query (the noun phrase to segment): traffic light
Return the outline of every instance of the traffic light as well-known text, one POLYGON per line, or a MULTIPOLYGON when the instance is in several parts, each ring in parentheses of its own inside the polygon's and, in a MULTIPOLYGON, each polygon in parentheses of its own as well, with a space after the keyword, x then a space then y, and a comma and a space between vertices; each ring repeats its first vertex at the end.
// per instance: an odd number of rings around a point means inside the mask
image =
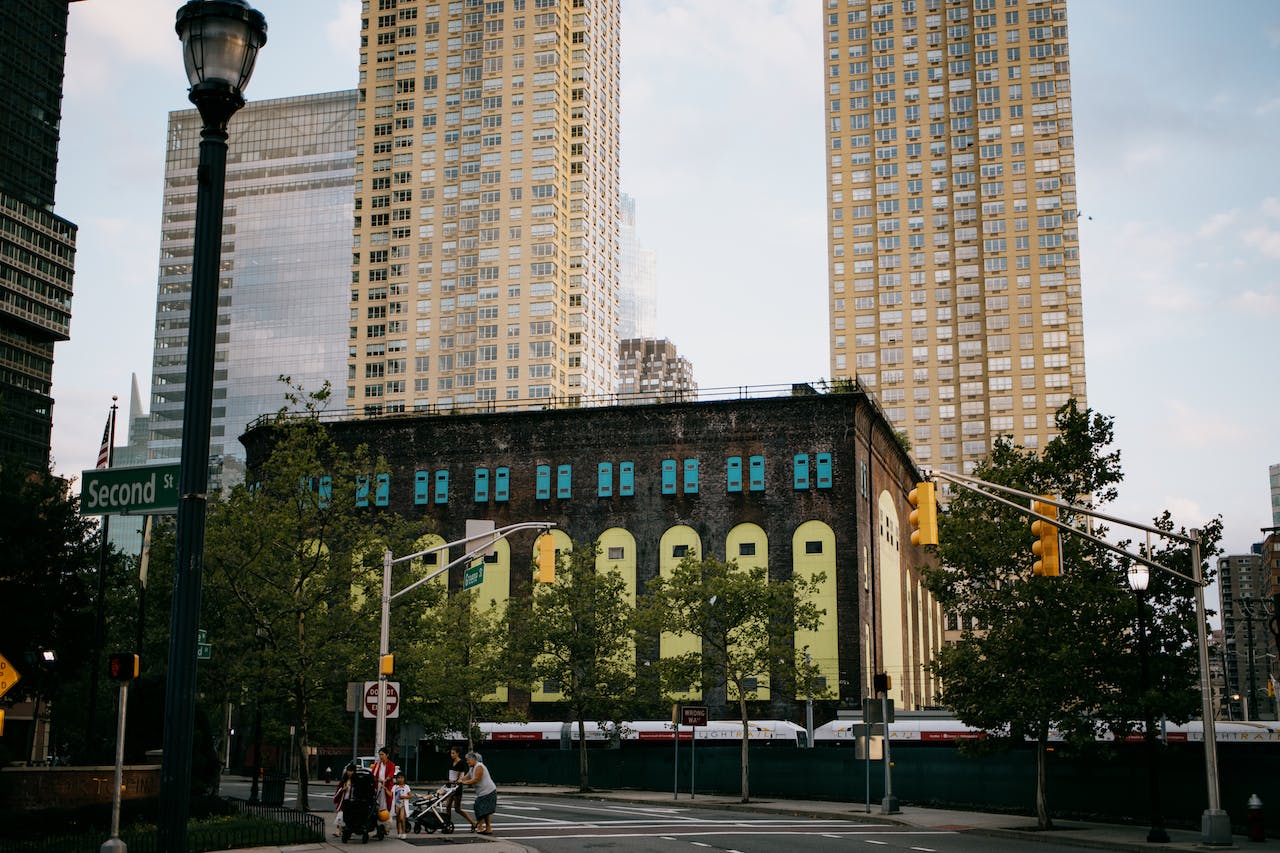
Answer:
POLYGON ((140 669, 139 655, 131 653, 117 653, 109 655, 108 663, 108 673, 110 678, 114 680, 125 681, 137 679, 140 669))
POLYGON ((537 550, 536 559, 537 570, 536 581, 544 583, 554 583, 555 579, 556 557, 555 539, 550 533, 545 533, 538 538, 536 545, 537 550))
POLYGON ((392 676, 394 673, 394 654, 389 653, 380 656, 379 665, 379 674, 385 676, 392 676))
POLYGON ((909 521, 912 528, 911 541, 913 545, 938 544, 938 516, 935 491, 935 485, 931 482, 920 482, 909 492, 908 499, 913 508, 909 515, 909 521))
MULTIPOLYGON (((1034 518, 1031 524, 1031 531, 1037 538, 1032 547, 1033 554, 1037 557, 1032 570, 1036 576, 1060 576, 1060 562, 1059 532, 1056 526, 1040 518, 1034 518)), ((1058 508, 1056 504, 1039 501, 1032 501, 1032 511, 1038 514, 1056 520, 1058 516, 1058 508)), ((1042 496, 1049 500, 1053 496, 1042 496)))
POLYGON ((886 673, 875 673, 873 676, 873 689, 876 694, 882 693, 886 694, 890 692, 892 688, 892 678, 890 674, 886 673))

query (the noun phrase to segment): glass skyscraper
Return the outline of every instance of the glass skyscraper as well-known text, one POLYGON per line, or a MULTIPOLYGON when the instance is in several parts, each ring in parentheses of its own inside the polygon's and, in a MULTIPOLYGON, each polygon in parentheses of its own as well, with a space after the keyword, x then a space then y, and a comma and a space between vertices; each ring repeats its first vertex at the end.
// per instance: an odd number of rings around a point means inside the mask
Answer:
MULTIPOLYGON (((345 388, 353 199, 356 92, 344 91, 248 103, 231 121, 224 212, 222 264, 218 310, 211 445, 211 488, 227 487, 242 477, 244 453, 237 439, 249 422, 286 406, 284 376, 307 391, 318 391, 326 381, 335 389, 345 388)), ((196 109, 170 113, 165 177, 148 457, 151 462, 178 458, 181 442, 199 141, 202 124, 196 109)))

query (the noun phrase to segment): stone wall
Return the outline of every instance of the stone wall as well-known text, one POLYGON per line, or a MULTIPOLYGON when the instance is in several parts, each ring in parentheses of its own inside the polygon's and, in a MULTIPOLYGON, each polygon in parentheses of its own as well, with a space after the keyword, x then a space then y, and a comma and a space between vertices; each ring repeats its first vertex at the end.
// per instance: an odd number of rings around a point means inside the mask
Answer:
MULTIPOLYGON (((110 803, 112 799, 115 766, 94 767, 11 767, 0 769, 0 811, 22 811, 58 807, 72 808, 93 803, 110 803)), ((123 799, 139 799, 159 796, 160 765, 134 765, 123 767, 123 799)))

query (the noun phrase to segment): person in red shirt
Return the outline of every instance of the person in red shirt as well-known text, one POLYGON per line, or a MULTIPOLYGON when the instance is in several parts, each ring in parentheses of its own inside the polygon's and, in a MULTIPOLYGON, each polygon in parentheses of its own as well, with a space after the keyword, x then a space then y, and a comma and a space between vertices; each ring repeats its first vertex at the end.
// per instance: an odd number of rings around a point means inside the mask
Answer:
POLYGON ((378 749, 378 759, 372 767, 371 771, 378 786, 379 796, 378 811, 386 810, 390 812, 392 799, 391 792, 395 782, 395 777, 397 769, 395 764, 390 758, 388 748, 384 746, 378 749))

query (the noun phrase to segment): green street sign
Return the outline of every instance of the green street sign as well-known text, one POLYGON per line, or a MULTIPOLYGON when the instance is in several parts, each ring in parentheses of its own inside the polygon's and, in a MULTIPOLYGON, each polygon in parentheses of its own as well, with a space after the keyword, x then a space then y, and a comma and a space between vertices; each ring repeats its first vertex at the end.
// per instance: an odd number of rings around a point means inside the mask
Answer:
POLYGON ((168 514, 176 512, 178 504, 178 482, 179 466, 175 464, 138 466, 86 470, 82 472, 82 482, 80 508, 83 515, 168 514))
POLYGON ((484 563, 482 559, 467 568, 464 573, 463 584, 463 591, 468 590, 483 583, 484 577, 484 563))
POLYGON ((197 660, 211 660, 211 644, 205 643, 197 643, 197 660))
POLYGON ((204 644, 208 643, 207 630, 205 629, 198 629, 197 634, 197 640, 198 644, 204 644))

